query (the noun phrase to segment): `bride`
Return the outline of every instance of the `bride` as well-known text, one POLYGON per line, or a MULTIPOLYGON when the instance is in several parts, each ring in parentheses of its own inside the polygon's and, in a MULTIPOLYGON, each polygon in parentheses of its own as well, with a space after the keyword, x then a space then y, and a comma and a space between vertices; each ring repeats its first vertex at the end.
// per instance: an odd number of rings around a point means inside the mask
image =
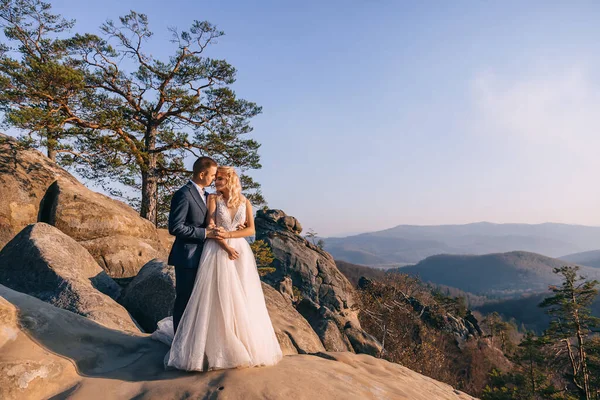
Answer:
POLYGON ((206 242, 202 255, 192 294, 174 336, 171 316, 158 322, 158 330, 152 334, 152 338, 171 344, 171 348, 165 359, 166 366, 189 371, 197 371, 276 364, 283 357, 267 311, 253 253, 245 237, 255 235, 251 203, 241 194, 241 183, 233 167, 218 167, 215 183, 217 194, 208 196, 209 226, 220 228, 222 239, 211 239, 206 242), (241 224, 247 225, 244 229, 235 230, 241 224))

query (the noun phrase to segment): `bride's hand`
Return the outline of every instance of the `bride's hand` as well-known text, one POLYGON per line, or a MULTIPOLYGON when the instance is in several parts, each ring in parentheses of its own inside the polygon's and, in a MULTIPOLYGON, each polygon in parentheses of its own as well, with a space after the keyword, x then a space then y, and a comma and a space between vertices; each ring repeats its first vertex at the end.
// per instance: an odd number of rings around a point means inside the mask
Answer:
POLYGON ((229 259, 234 260, 238 259, 239 258, 239 254, 235 249, 231 247, 227 247, 226 250, 227 254, 228 252, 229 259))

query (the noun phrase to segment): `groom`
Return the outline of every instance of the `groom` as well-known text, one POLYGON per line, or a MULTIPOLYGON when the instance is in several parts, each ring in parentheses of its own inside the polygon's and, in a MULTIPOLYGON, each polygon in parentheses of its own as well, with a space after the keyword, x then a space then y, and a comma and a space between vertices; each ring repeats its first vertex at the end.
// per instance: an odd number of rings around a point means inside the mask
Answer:
POLYGON ((207 195, 204 188, 211 185, 215 178, 217 167, 217 163, 209 157, 199 157, 193 165, 193 174, 192 179, 175 193, 172 198, 168 224, 169 233, 176 237, 169 256, 168 264, 175 266, 176 284, 176 297, 173 312, 173 324, 176 331, 192 292, 204 244, 205 239, 219 238, 219 229, 207 229, 208 214, 207 205, 207 195))

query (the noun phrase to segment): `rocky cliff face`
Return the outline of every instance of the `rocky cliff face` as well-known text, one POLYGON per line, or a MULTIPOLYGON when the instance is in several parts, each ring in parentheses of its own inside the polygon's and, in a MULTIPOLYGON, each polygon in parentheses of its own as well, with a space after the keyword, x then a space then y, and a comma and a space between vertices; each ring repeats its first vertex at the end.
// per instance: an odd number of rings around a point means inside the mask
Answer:
POLYGON ((280 210, 259 210, 255 218, 256 231, 256 239, 265 241, 270 247, 275 257, 274 265, 277 270, 263 279, 274 286, 288 276, 303 298, 297 309, 309 322, 318 335, 328 351, 345 351, 360 352, 375 355, 379 354, 381 347, 376 340, 361 329, 357 316, 355 291, 351 284, 337 268, 331 255, 300 236, 300 223, 280 210))

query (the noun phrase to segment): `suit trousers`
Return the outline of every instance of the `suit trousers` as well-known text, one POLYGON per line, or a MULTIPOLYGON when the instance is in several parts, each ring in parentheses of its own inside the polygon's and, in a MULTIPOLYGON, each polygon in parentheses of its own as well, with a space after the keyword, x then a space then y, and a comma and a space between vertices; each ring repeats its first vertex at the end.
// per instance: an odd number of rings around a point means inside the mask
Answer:
POLYGON ((176 297, 173 312, 173 321, 174 331, 176 332, 177 328, 182 317, 193 290, 198 268, 191 268, 175 267, 176 283, 175 287, 176 291, 176 297))

